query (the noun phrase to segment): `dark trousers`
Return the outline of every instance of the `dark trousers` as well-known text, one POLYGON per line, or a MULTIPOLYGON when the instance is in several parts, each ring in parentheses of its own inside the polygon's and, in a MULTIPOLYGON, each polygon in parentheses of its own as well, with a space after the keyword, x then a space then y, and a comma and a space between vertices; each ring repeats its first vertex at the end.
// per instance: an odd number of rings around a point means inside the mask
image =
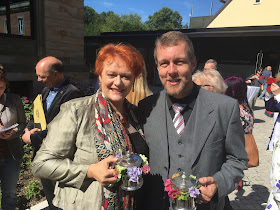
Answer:
POLYGON ((52 202, 52 201, 54 198, 54 192, 55 184, 56 182, 51 180, 45 179, 41 179, 41 181, 43 188, 44 193, 48 202, 48 203, 50 210, 57 210, 61 208, 59 208, 54 206, 52 202))

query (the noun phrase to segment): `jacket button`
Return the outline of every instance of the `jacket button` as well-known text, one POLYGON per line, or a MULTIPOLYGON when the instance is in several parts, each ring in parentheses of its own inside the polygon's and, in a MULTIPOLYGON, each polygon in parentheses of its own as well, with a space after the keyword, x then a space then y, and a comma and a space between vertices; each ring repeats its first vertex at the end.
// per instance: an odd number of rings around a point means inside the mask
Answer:
POLYGON ((180 145, 183 143, 180 141, 177 143, 180 145))
POLYGON ((176 169, 180 172, 181 172, 181 168, 176 169))
POLYGON ((165 167, 164 168, 167 172, 167 167, 165 167))
POLYGON ((182 158, 182 154, 181 156, 179 153, 178 158, 182 158))

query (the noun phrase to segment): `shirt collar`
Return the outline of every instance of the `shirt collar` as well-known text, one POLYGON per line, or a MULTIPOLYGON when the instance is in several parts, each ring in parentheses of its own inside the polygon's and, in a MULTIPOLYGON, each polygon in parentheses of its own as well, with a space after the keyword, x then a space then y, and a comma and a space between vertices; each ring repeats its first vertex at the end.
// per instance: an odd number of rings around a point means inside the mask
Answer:
POLYGON ((52 91, 53 91, 57 92, 61 87, 66 80, 66 78, 64 78, 60 83, 55 86, 49 89, 52 91))
POLYGON ((192 92, 191 93, 191 94, 181 99, 177 99, 171 96, 170 97, 167 93, 167 104, 169 109, 173 108, 172 107, 172 104, 177 103, 181 104, 185 104, 187 108, 188 107, 192 109, 193 109, 196 101, 196 99, 198 95, 200 87, 194 83, 192 92))

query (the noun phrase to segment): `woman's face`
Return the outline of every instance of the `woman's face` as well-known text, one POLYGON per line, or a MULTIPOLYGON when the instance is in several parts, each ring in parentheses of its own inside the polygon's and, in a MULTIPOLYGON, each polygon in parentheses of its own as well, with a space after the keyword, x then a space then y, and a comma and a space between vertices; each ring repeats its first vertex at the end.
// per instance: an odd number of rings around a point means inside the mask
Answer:
POLYGON ((117 108, 121 106, 122 106, 126 96, 127 96, 131 89, 133 85, 135 79, 134 74, 131 69, 127 67, 125 63, 118 57, 117 57, 112 61, 114 62, 110 62, 104 61, 103 68, 103 70, 99 78, 101 85, 101 89, 105 97, 117 108))
POLYGON ((0 80, 0 98, 2 96, 6 88, 6 83, 5 82, 0 80))

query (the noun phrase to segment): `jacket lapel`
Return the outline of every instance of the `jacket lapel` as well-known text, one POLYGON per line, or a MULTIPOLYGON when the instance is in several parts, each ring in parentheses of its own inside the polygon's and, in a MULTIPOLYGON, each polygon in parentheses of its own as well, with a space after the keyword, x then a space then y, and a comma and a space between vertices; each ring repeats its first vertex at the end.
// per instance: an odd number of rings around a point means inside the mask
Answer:
POLYGON ((204 146, 206 141, 208 138, 216 122, 216 120, 213 116, 215 109, 213 105, 208 103, 205 99, 207 92, 205 94, 205 90, 201 89, 199 94, 193 111, 195 115, 193 119, 195 119, 194 134, 193 138, 194 143, 192 145, 192 149, 193 153, 192 158, 192 162, 191 164, 193 165, 204 146))
POLYGON ((147 125, 146 123, 145 129, 149 130, 150 131, 146 133, 151 133, 151 135, 152 139, 147 137, 147 140, 151 142, 153 145, 157 145, 157 151, 160 151, 161 155, 161 160, 168 161, 168 146, 167 135, 166 118, 166 114, 170 114, 166 112, 166 93, 165 91, 161 91, 159 96, 153 104, 155 104, 151 113, 149 117, 151 119, 147 125), (156 133, 156 135, 153 134, 156 133))

